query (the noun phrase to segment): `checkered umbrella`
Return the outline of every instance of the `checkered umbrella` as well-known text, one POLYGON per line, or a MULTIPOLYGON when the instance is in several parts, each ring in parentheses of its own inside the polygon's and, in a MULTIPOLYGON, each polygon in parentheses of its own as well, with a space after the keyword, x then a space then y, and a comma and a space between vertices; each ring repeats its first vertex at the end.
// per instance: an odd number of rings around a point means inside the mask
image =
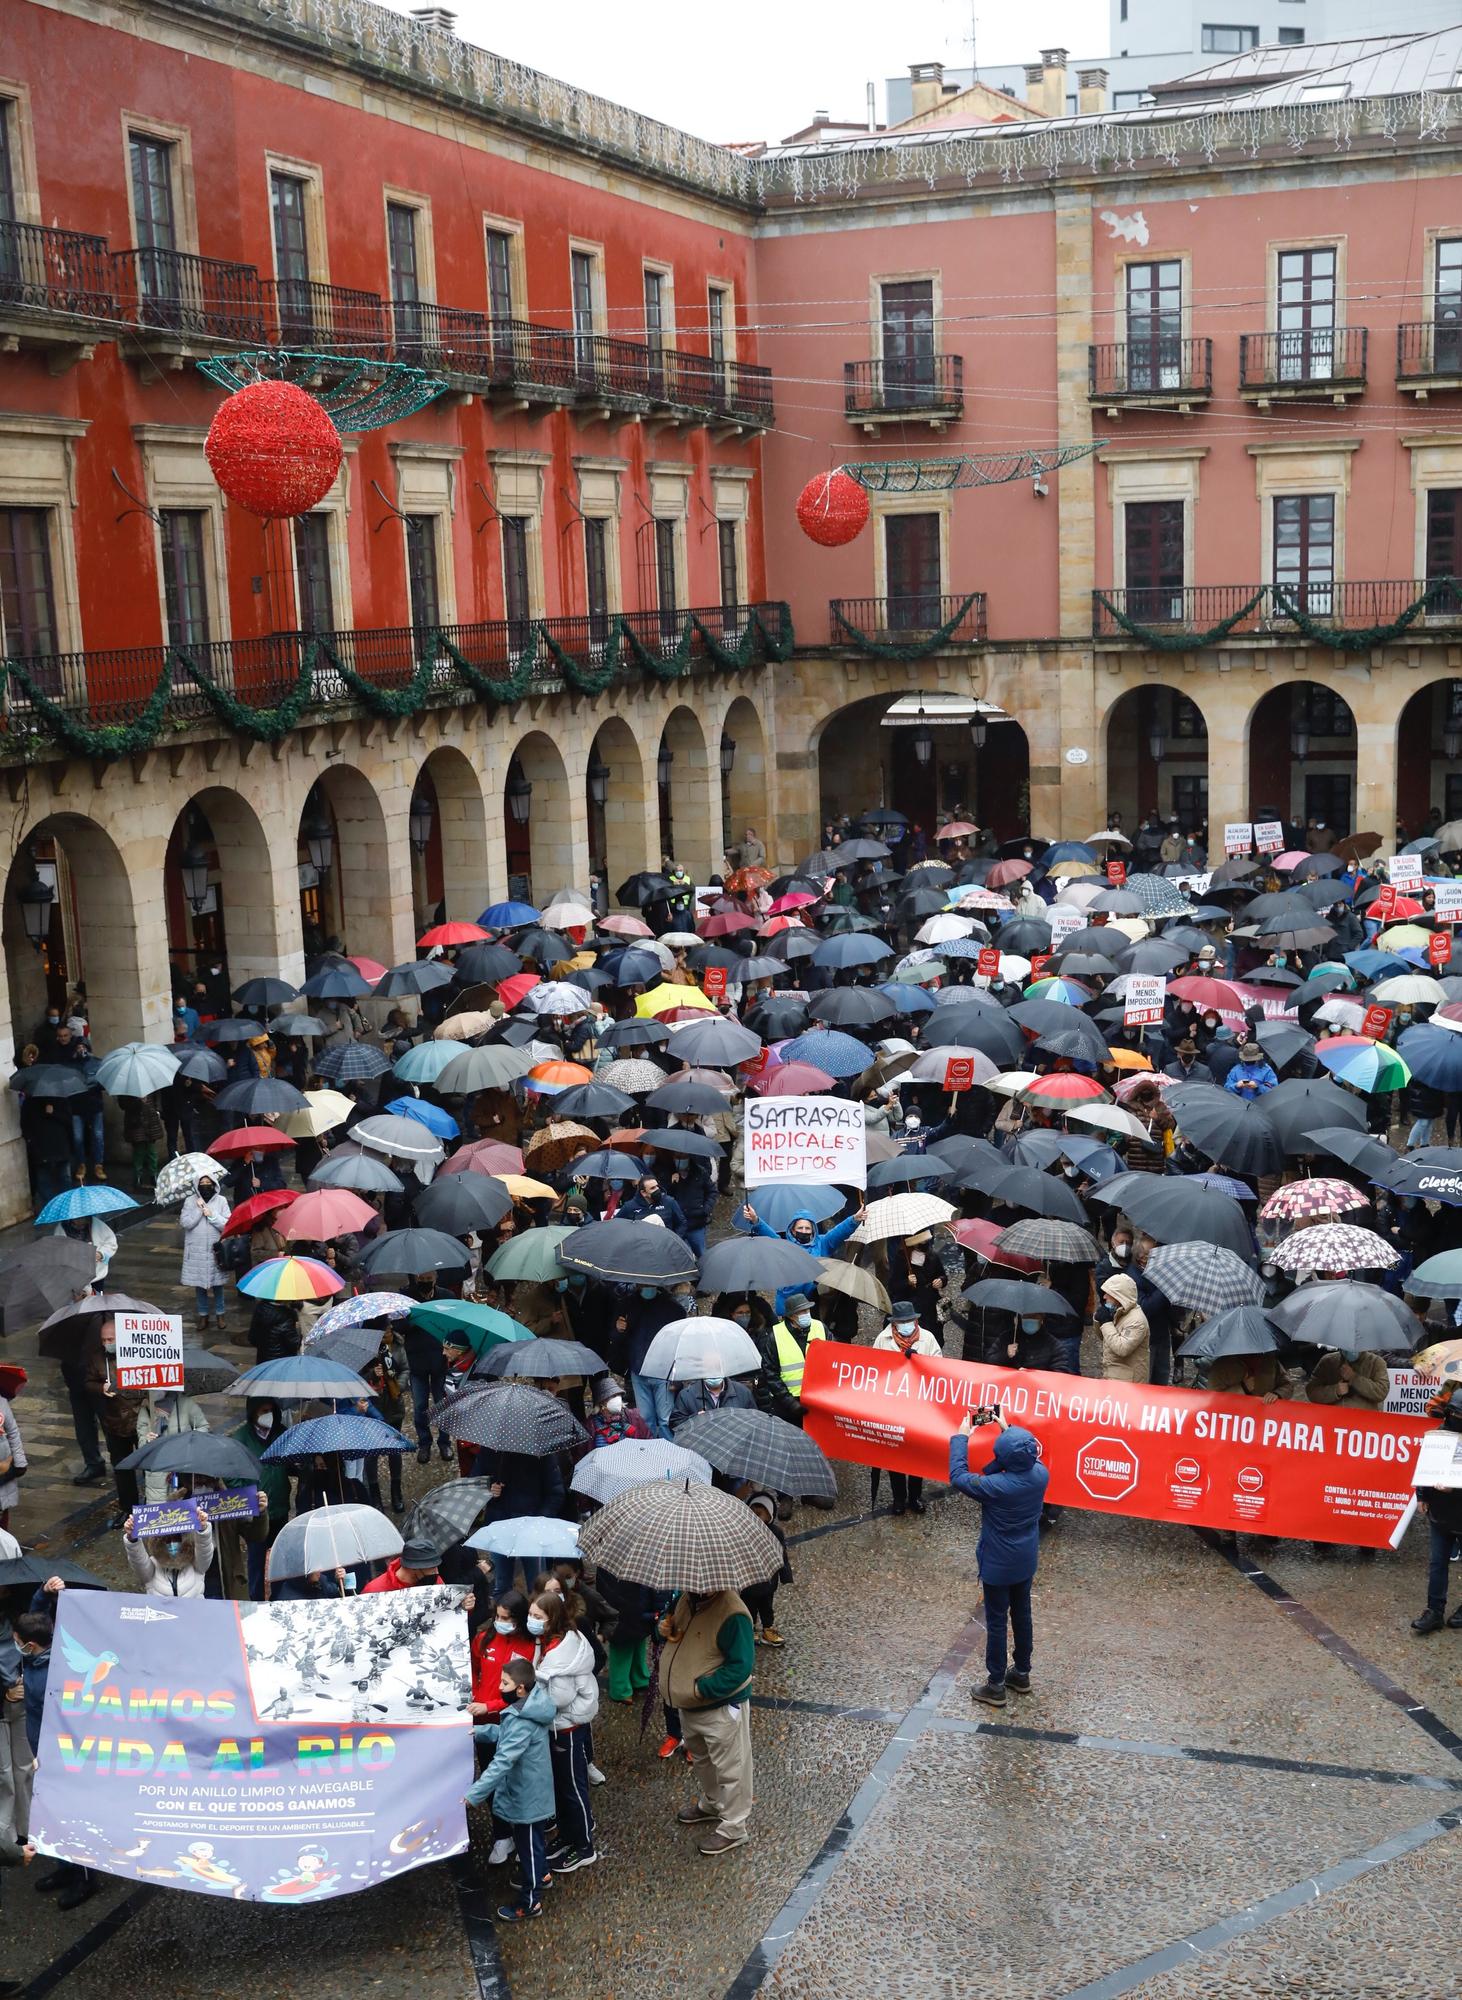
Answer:
POLYGON ((1002 1231, 995 1241, 998 1249, 1049 1262, 1096 1263, 1101 1253, 1095 1239, 1085 1230, 1071 1223, 1047 1218, 1028 1218, 1019 1221, 1002 1231))
POLYGON ((712 1476, 709 1464, 696 1453, 660 1439, 625 1439, 613 1445, 595 1449, 575 1466, 570 1482, 571 1490, 603 1505, 636 1487, 665 1480, 692 1480, 710 1486, 712 1476))
POLYGON ((464 1391, 433 1415, 452 1439, 494 1451, 539 1458, 587 1443, 587 1433, 555 1396, 512 1381, 464 1391))
POLYGON ((743 1480, 750 1480, 773 1493, 831 1500, 836 1497, 836 1476, 824 1453, 801 1429, 781 1418, 755 1409, 723 1408, 705 1411, 689 1420, 678 1434, 687 1449, 698 1451, 716 1470, 743 1480))
POLYGON ((407 1540, 423 1540, 440 1552, 461 1542, 471 1531, 492 1498, 492 1481, 484 1477, 453 1479, 431 1490, 414 1503, 403 1524, 403 1534, 407 1540))
POLYGON ((1137 903, 1143 916, 1150 918, 1168 918, 1186 914, 1190 907, 1187 898, 1175 882, 1161 876, 1145 873, 1129 874, 1124 886, 1126 891, 1137 903))
POLYGON ((389 1071, 390 1063, 382 1050, 369 1043, 352 1040, 328 1049, 319 1054, 314 1065, 319 1074, 334 1083, 372 1080, 389 1071))
POLYGON ((905 1192, 875 1201, 867 1205, 862 1223, 851 1240, 861 1244, 875 1243, 897 1237, 907 1237, 948 1222, 957 1212, 954 1204, 932 1195, 920 1192, 905 1192))
POLYGON ((582 1525, 580 1551, 617 1578, 658 1590, 684 1590, 708 1594, 770 1580, 783 1563, 782 1546, 746 1505, 729 1494, 687 1479, 638 1486, 609 1503, 582 1525))
POLYGON ((1370 1230, 1347 1224, 1317 1224, 1296 1230, 1272 1252, 1272 1261, 1281 1269, 1294 1272, 1316 1270, 1339 1272, 1390 1269, 1401 1262, 1400 1254, 1386 1240, 1370 1230))
POLYGON ((1226 1247, 1200 1241, 1185 1241, 1158 1246, 1149 1253, 1144 1275, 1175 1304, 1210 1316, 1246 1304, 1260 1304, 1264 1287, 1258 1273, 1226 1247))
POLYGON ((1278 1218, 1292 1221, 1321 1214, 1334 1215, 1369 1206, 1367 1197, 1347 1182, 1335 1178, 1318 1177, 1294 1182, 1281 1187, 1265 1203, 1259 1213, 1266 1219, 1278 1218))

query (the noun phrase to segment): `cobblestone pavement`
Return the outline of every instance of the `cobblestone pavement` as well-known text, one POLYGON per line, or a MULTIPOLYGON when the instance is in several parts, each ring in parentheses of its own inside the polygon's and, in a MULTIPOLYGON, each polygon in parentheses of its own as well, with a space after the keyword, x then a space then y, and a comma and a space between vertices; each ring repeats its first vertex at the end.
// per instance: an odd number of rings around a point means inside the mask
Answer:
MULTIPOLYGON (((1242 1545, 1233 1560, 1186 1530, 1068 1512, 1045 1544, 1036 1596, 1036 1691, 997 1715, 969 1701, 983 1670, 973 1506, 937 1488, 925 1519, 869 1515, 867 1473, 844 1466, 836 1508, 793 1518, 795 1583, 777 1603, 786 1651, 759 1654, 754 1841, 713 1862, 671 1821, 695 1782, 683 1762, 658 1762, 659 1717, 607 1706, 596 1726, 601 1863, 556 1885, 545 1921, 494 1937, 484 1826, 465 1865, 423 1871, 357 1896, 291 1914, 118 1884, 70 1916, 35 1893, 33 1872, 4 1880, 5 1974, 71 2000, 274 2000, 282 1988, 309 2000, 402 1985, 425 2000, 752 2000, 848 2000, 885 1991, 917 2000, 1211 2000, 1450 2000, 1462 1987, 1452 1968, 1450 1889, 1462 1859, 1462 1631, 1417 1641, 1406 1628, 1423 1601, 1424 1545, 1415 1530, 1399 1555, 1318 1557, 1304 1544, 1242 1545)), ((65 1402, 27 1335, 5 1346, 32 1371, 19 1411, 35 1467, 16 1524, 24 1538, 122 1579, 109 1503, 68 1484, 79 1462, 65 1402)), ((176 1227, 166 1216, 125 1232, 111 1278, 119 1288, 178 1310, 176 1227)), ((408 1496, 441 1473, 407 1461, 408 1496)), ((238 1408, 215 1398, 218 1424, 238 1408)))

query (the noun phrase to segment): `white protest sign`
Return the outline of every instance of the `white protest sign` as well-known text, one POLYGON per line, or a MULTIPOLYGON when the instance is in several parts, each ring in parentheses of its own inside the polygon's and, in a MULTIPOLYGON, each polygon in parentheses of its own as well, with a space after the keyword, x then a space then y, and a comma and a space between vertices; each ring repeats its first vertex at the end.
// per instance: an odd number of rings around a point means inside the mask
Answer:
POLYGON ((175 1390, 184 1387, 182 1317, 158 1312, 128 1311, 115 1313, 116 1347, 115 1351, 116 1385, 121 1390, 175 1390))
POLYGON ((1439 923, 1462 923, 1462 881, 1440 881, 1431 885, 1434 897, 1434 916, 1439 923))
POLYGON ((1389 857, 1386 863, 1387 877, 1394 887, 1403 890, 1420 890, 1422 886, 1422 860, 1419 854, 1398 853, 1389 857))
POLYGON ((1433 1487, 1454 1489, 1462 1487, 1462 1436, 1446 1431, 1437 1431, 1423 1437, 1413 1473, 1413 1486, 1418 1487, 1433 1487))
POLYGON ((748 1189, 781 1181, 866 1187, 866 1139, 864 1106, 824 1095, 816 1097, 747 1097, 744 1106, 744 1177, 748 1189))
POLYGON ((1388 1367, 1387 1371, 1389 1382, 1388 1393, 1381 1407, 1387 1413, 1419 1418, 1426 1417, 1427 1402, 1438 1386, 1435 1379, 1423 1375, 1413 1368, 1388 1367))
POLYGON ((1191 896, 1202 897, 1206 895, 1209 889, 1211 878, 1211 871, 1176 877, 1177 886, 1191 896))
POLYGON ((1253 824, 1248 822, 1224 824, 1224 847, 1226 856, 1248 855, 1253 843, 1253 824))
POLYGON ((1255 844, 1259 851, 1275 853, 1280 852, 1284 846, 1284 832, 1282 822, 1275 820, 1254 823, 1253 829, 1255 844))
POLYGON ((1086 926, 1087 918, 1082 911, 1070 905, 1058 903, 1051 905, 1046 915, 1050 926, 1053 951, 1058 950, 1065 939, 1086 926))
POLYGON ((1124 988, 1124 1026, 1140 1026, 1159 1024, 1163 1017, 1167 982, 1165 976, 1128 974, 1124 988))

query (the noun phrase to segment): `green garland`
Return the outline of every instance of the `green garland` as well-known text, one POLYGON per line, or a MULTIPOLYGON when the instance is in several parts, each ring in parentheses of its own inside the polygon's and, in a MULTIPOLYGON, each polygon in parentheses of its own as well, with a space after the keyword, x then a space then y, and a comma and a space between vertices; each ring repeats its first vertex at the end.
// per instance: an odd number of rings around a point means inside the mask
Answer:
POLYGON ((537 628, 533 627, 515 664, 506 676, 494 676, 483 673, 440 633, 436 635, 436 644, 450 661, 465 684, 481 698, 497 705, 510 704, 523 699, 530 690, 537 661, 537 628))
POLYGON ((431 689, 437 666, 437 635, 431 634, 409 683, 399 689, 384 689, 361 676, 345 663, 333 646, 323 639, 318 642, 319 654, 334 667, 346 687, 373 713, 379 716, 397 718, 411 716, 420 711, 431 689))
POLYGON ((753 663, 759 654, 769 660, 782 662, 791 656, 794 640, 790 609, 783 605, 780 631, 774 634, 764 622, 759 611, 753 610, 735 647, 729 647, 699 617, 691 620, 709 655, 717 666, 730 670, 741 670, 753 663))
POLYGON ((1151 650, 1176 653, 1197 650, 1219 644, 1260 606, 1265 596, 1264 588, 1260 587, 1249 600, 1230 616, 1199 634, 1186 634, 1167 628, 1154 628, 1131 618, 1104 593, 1096 593, 1096 600, 1121 629, 1151 650))
POLYGON ((946 645, 977 600, 978 593, 972 593, 966 597, 953 615, 935 631, 923 635, 912 643, 900 645, 877 641, 850 623, 839 610, 834 613, 838 624, 848 636, 849 643, 868 656, 900 662, 907 662, 922 659, 946 645))
POLYGON ((658 680, 667 682, 685 677, 690 670, 695 621, 687 616, 674 652, 667 656, 645 646, 631 625, 625 622, 624 630, 632 655, 641 668, 658 680))
POLYGON ((279 742, 298 725, 312 695, 315 659, 319 650, 317 641, 311 638, 302 649, 299 668, 294 688, 278 705, 265 709, 255 708, 209 678, 189 653, 179 647, 172 653, 196 683, 209 705, 220 720, 240 734, 262 742, 279 742))
POLYGON ((616 678, 622 657, 625 622, 622 616, 617 615, 608 622, 604 651, 604 664, 598 669, 583 666, 556 640, 545 621, 541 629, 545 646, 566 684, 579 694, 592 696, 605 692, 616 678))
POLYGON ((28 673, 15 660, 0 664, 0 702, 4 699, 7 684, 12 681, 19 687, 32 707, 66 748, 83 757, 112 759, 145 751, 156 739, 164 722, 172 681, 171 655, 167 656, 152 694, 134 723, 93 727, 77 720, 38 688, 28 673))
POLYGON ((1300 610, 1297 602, 1291 602, 1277 585, 1272 593, 1275 612, 1295 625, 1305 638, 1336 650, 1360 653, 1399 638, 1436 599, 1448 593, 1456 597, 1462 589, 1455 578, 1434 579, 1418 598, 1388 624, 1351 630, 1318 623, 1300 610))

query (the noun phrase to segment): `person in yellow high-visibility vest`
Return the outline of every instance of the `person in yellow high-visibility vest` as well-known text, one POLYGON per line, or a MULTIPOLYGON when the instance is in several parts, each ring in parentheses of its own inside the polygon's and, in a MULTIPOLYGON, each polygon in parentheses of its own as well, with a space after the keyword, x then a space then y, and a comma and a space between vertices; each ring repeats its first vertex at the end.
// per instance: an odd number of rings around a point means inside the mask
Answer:
POLYGON ((813 1301, 805 1293, 793 1292, 786 1297, 783 1316, 774 1323, 772 1333, 778 1370, 782 1381, 789 1393, 800 1401, 801 1389, 807 1348, 812 1341, 827 1338, 825 1326, 813 1314, 813 1301))

